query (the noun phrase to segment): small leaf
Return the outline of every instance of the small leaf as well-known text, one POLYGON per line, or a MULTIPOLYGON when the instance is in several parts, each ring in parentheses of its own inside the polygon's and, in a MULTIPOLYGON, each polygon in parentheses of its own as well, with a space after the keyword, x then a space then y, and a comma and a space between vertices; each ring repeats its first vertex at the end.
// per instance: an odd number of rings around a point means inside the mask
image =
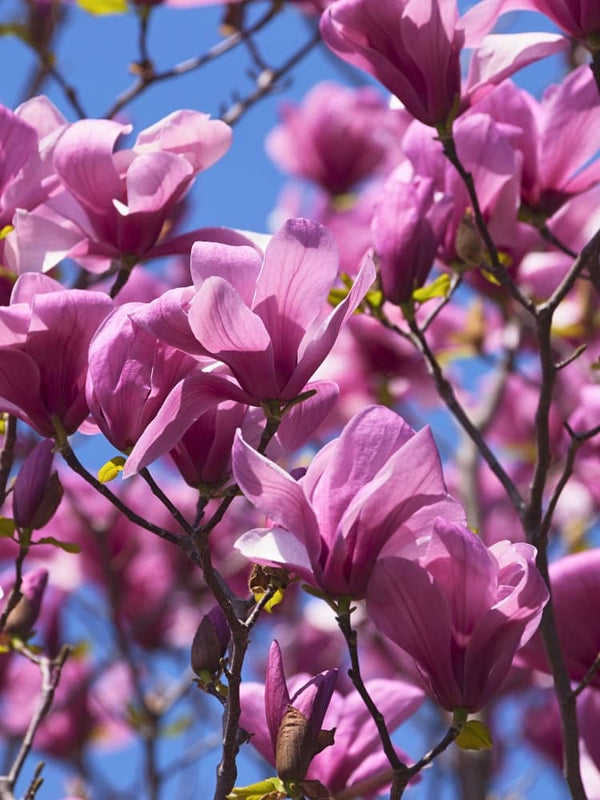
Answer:
POLYGON ((32 541, 31 544, 36 545, 44 544, 52 546, 72 554, 76 554, 81 552, 80 548, 77 544, 70 542, 64 542, 59 540, 52 536, 46 536, 36 541, 32 541))
POLYGON ((490 283, 496 286, 501 286, 500 281, 488 270, 482 268, 480 271, 482 276, 490 283))
POLYGON ((98 472, 98 480, 103 484, 107 483, 115 479, 119 473, 123 471, 126 460, 126 458, 122 456, 115 456, 103 465, 98 472))
POLYGON ((89 13, 97 16, 101 16, 113 14, 122 14, 128 11, 128 6, 126 0, 76 0, 78 6, 89 13))
POLYGON ((11 225, 6 225, 0 229, 0 240, 1 240, 7 237, 14 229, 15 228, 11 225))
POLYGON ((438 297, 447 297, 449 291, 451 286, 451 278, 447 273, 443 273, 434 280, 433 282, 413 291, 412 296, 413 300, 420 303, 424 303, 431 299, 438 297))
POLYGON ((15 523, 13 519, 8 518, 4 517, 0 517, 0 538, 12 538, 14 534, 15 530, 15 523))
POLYGON ((190 715, 183 715, 171 723, 161 728, 160 735, 164 738, 175 738, 191 727, 194 721, 193 717, 190 715))
POLYGON ((482 721, 474 719, 466 722, 455 742, 462 750, 488 750, 492 749, 493 745, 490 732, 488 728, 482 721))
POLYGON ((350 290, 346 288, 334 288, 330 290, 328 297, 328 301, 331 306, 336 307, 345 300, 350 290))
POLYGON ((288 796, 283 783, 278 777, 273 777, 244 787, 235 787, 231 793, 227 796, 227 800, 261 800, 266 797, 273 798, 284 798, 288 796))

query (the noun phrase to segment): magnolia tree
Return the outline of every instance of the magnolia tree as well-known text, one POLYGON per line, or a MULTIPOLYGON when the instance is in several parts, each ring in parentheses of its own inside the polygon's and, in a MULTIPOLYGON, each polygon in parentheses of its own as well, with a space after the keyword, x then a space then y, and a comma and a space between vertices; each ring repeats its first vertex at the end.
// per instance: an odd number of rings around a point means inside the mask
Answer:
POLYGON ((0 459, 2 602, 0 617, 0 799, 209 798, 217 800, 345 800, 442 794, 440 775, 455 796, 483 800, 512 768, 512 795, 584 798, 600 798, 600 564, 596 520, 600 505, 600 159, 600 4, 595 0, 482 0, 460 16, 455 0, 258 0, 226 4, 211 49, 160 71, 148 43, 155 3, 82 0, 82 8, 31 0, 2 25, 30 49, 39 65, 22 104, 0 108, 0 409, 3 414, 0 459), (216 227, 189 230, 184 215, 195 177, 228 155, 234 123, 275 90, 282 91, 309 51, 322 48, 347 83, 316 84, 301 103, 283 105, 278 126, 265 132, 267 153, 296 183, 279 198, 272 235, 216 227), (82 91, 63 69, 54 43, 70 17, 119 12, 140 29, 132 82, 101 118, 90 118, 82 91), (200 109, 178 109, 140 131, 131 103, 163 82, 201 69, 235 49, 246 53, 254 83, 215 119, 200 109), (538 99, 517 84, 520 68, 558 52, 564 76, 538 99), (263 32, 287 16, 298 35, 277 63, 263 47, 263 32), (548 33, 493 33, 502 14, 521 8, 548 33), (512 756, 525 745, 538 751, 526 765, 512 756), (62 110, 38 91, 57 86, 62 110), (551 777, 532 787, 532 763, 551 777))

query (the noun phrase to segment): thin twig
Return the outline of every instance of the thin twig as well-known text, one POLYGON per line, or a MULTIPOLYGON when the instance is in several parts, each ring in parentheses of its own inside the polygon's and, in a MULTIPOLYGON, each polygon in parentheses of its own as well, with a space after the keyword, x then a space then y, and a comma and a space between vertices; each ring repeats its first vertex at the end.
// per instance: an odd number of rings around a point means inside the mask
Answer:
POLYGON ((17 418, 9 414, 5 420, 5 426, 3 444, 0 453, 0 505, 4 504, 7 494, 6 489, 11 470, 14 462, 17 425, 17 418))
POLYGON ((404 781, 408 768, 397 755, 383 716, 367 690, 361 675, 357 643, 357 632, 352 628, 350 598, 339 599, 336 619, 339 627, 346 641, 350 657, 351 667, 348 674, 353 684, 368 710, 374 722, 380 737, 385 754, 393 772, 390 800, 396 800, 401 797, 402 789, 408 782, 408 778, 404 781))
POLYGON ((160 527, 148 521, 136 513, 130 508, 104 484, 89 473, 81 463, 67 441, 57 441, 57 448, 69 466, 125 516, 133 523, 151 532, 160 538, 180 546, 181 538, 160 527))
POLYGON ((177 522, 185 533, 189 535, 193 534, 194 530, 191 524, 185 518, 182 513, 171 501, 158 485, 147 468, 142 468, 139 473, 149 486, 152 492, 159 500, 177 522))
POLYGON ((42 676, 42 694, 36 711, 29 725, 21 745, 6 780, 9 790, 13 790, 25 761, 33 745, 35 735, 41 723, 51 708, 55 692, 60 680, 62 670, 70 651, 69 645, 64 645, 55 660, 42 656, 40 665, 42 676))
POLYGON ((600 651, 596 656, 591 666, 577 687, 572 692, 573 697, 576 698, 583 692, 586 687, 588 687, 600 668, 600 651))
POLYGON ((421 327, 422 332, 425 333, 441 311, 450 303, 463 280, 462 274, 457 273, 452 276, 450 287, 448 293, 429 315, 424 322, 421 327))
POLYGON ((575 282, 585 268, 587 267, 593 281, 595 274, 599 272, 599 267, 598 263, 600 255, 600 228, 581 251, 571 268, 560 284, 542 308, 547 307, 551 315, 573 286, 575 282))
POLYGON ((545 223, 541 227, 535 226, 542 237, 556 248, 573 259, 577 259, 577 252, 562 242, 551 230, 545 223))
POLYGON ((462 427, 477 446, 481 454, 494 474, 502 484, 514 507, 520 515, 523 511, 524 502, 515 484, 502 466, 477 427, 459 402, 452 386, 445 376, 442 369, 425 336, 413 318, 409 323, 414 342, 424 357, 435 383, 438 394, 462 427))
POLYGON ((265 96, 276 89, 282 78, 289 72, 315 48, 321 40, 320 32, 317 28, 311 38, 295 53, 276 69, 265 70, 258 76, 256 89, 250 95, 235 102, 220 118, 229 125, 234 125, 245 112, 265 96))
POLYGON ((245 30, 237 31, 222 41, 215 45, 202 55, 180 63, 167 70, 160 72, 148 71, 141 74, 133 85, 120 95, 104 116, 109 119, 113 118, 116 114, 148 88, 151 84, 171 79, 198 69, 211 62, 233 49, 246 39, 265 27, 281 10, 281 4, 273 3, 265 14, 258 19, 255 23, 245 30))
POLYGON ((501 263, 497 248, 494 242, 484 218, 476 190, 472 174, 466 170, 459 157, 454 139, 451 133, 440 138, 444 154, 459 174, 468 192, 472 207, 475 222, 480 235, 486 248, 490 262, 489 269, 502 286, 508 289, 512 297, 534 317, 536 313, 536 305, 531 299, 522 294, 508 272, 505 266, 501 263))

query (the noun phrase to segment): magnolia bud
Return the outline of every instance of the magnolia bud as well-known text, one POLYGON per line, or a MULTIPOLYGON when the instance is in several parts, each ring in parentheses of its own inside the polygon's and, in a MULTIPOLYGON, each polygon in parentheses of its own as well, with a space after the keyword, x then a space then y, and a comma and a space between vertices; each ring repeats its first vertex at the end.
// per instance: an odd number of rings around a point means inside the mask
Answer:
POLYGON ((44 527, 54 514, 62 497, 62 488, 57 473, 50 474, 53 460, 53 442, 49 439, 45 439, 36 445, 24 461, 16 479, 13 495, 13 512, 15 523, 19 528, 38 529, 44 527))
POLYGON ((333 745, 335 730, 321 730, 316 739, 310 721, 296 708, 289 706, 284 715, 278 731, 275 756, 277 774, 283 782, 299 782, 303 780, 313 757, 327 746, 333 745))
POLYGON ((220 662, 226 652, 230 638, 230 632, 223 611, 217 604, 202 618, 193 640, 191 652, 191 665, 195 674, 202 677, 202 673, 213 673, 219 670, 220 662))
POLYGON ((455 240, 455 246, 456 252, 460 259, 466 264, 470 266, 479 266, 485 262, 486 255, 484 245, 472 212, 468 211, 465 214, 458 227, 455 240))
POLYGON ((46 569, 41 568, 28 573, 23 577, 20 590, 22 595, 17 604, 9 614, 2 632, 7 635, 26 641, 39 615, 43 595, 48 579, 48 573, 46 569))

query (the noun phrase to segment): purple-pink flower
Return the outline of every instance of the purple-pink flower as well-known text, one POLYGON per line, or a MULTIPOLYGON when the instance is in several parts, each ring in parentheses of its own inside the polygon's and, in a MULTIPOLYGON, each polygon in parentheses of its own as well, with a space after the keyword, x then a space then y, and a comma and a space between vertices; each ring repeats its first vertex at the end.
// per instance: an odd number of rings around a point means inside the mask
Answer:
POLYGON ((416 433, 396 414, 385 407, 372 406, 355 415, 339 437, 324 447, 311 462, 304 477, 297 481, 275 464, 255 451, 239 437, 234 445, 233 465, 236 481, 248 499, 272 521, 273 527, 252 530, 244 534, 235 546, 253 562, 284 566, 314 586, 333 596, 364 597, 378 557, 386 546, 393 552, 398 547, 412 549, 423 536, 428 536, 435 517, 441 514, 462 521, 465 515, 458 503, 446 493, 438 452, 428 427, 416 433))
POLYGON ((0 309, 0 409, 15 415, 43 436, 51 437, 55 435, 54 416, 59 420, 68 435, 74 433, 86 417, 88 410, 85 394, 89 343, 99 325, 113 307, 112 300, 102 293, 67 289, 47 276, 29 273, 20 277, 15 285, 9 307, 0 309))
POLYGON ((227 365, 234 381, 213 372, 190 376, 175 386, 155 418, 145 430, 128 460, 125 473, 131 474, 174 447, 188 428, 209 408, 229 399, 254 406, 272 400, 283 402, 292 400, 304 391, 313 374, 333 347, 341 327, 352 314, 375 279, 375 270, 371 260, 366 260, 346 298, 332 310, 327 295, 337 279, 338 264, 337 249, 331 234, 319 224, 303 219, 289 220, 269 243, 263 260, 256 251, 248 247, 199 242, 192 249, 191 269, 195 287, 169 291, 145 309, 132 314, 132 319, 169 344, 193 354, 209 355, 227 365))
POLYGON ((368 611, 379 630, 411 655, 436 701, 449 712, 460 707, 474 713, 484 707, 499 689, 507 675, 516 651, 534 635, 549 596, 547 588, 535 565, 536 550, 528 544, 501 541, 488 548, 467 528, 440 518, 436 521, 429 540, 423 543, 416 557, 391 556, 377 561, 368 593, 368 611))

